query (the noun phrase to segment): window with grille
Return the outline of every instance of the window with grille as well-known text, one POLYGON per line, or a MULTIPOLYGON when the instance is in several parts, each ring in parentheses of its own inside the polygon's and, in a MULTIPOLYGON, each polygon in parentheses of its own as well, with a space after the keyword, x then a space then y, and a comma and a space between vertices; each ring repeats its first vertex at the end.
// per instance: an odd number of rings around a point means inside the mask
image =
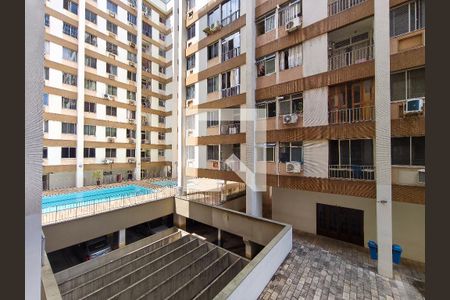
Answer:
POLYGON ((207 160, 219 160, 219 146, 217 145, 207 145, 207 160))
POLYGON ((61 157, 64 158, 76 158, 76 148, 74 147, 62 147, 61 150, 61 157))
POLYGON ((65 134, 76 134, 76 124, 74 123, 68 123, 62 122, 62 133, 65 134))
POLYGON ((62 108, 65 109, 69 109, 76 110, 77 106, 77 101, 76 99, 72 99, 64 97, 62 97, 62 108))
POLYGON ((391 37, 393 37, 410 32, 420 29, 425 28, 425 0, 415 0, 400 6, 391 9, 390 14, 390 33, 391 37))

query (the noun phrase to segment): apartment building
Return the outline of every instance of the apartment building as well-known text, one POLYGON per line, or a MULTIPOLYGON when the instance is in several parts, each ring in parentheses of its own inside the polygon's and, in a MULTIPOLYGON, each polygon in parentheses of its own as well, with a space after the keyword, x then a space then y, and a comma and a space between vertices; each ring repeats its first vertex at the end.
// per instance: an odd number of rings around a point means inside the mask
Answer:
MULTIPOLYGON (((185 79, 178 94, 185 94, 187 175, 237 181, 243 181, 225 162, 233 153, 245 163, 247 137, 243 109, 257 107, 257 122, 265 122, 267 142, 256 145, 256 162, 266 167, 267 191, 263 195, 263 215, 292 225, 295 229, 323 235, 361 245, 377 238, 376 100, 375 55, 374 0, 260 0, 250 1, 228 0, 223 1, 188 0, 180 6, 181 19, 185 22, 184 43, 186 64, 185 79)), ((390 109, 392 216, 392 242, 403 247, 405 257, 419 261, 425 260, 425 27, 425 0, 390 0, 390 11, 390 109)))
POLYGON ((107 183, 158 176, 172 176, 172 158, 172 127, 174 123, 172 115, 172 3, 164 0, 140 1, 130 0, 46 0, 45 5, 45 52, 44 69, 45 83, 43 99, 44 112, 43 189, 53 189, 97 184, 97 180, 107 183))

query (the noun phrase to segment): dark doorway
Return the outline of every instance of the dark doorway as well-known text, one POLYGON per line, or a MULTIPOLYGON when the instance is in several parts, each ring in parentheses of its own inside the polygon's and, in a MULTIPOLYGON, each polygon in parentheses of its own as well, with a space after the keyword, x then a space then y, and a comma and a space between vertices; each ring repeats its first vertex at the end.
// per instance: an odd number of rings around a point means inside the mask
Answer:
POLYGON ((364 246, 364 212, 360 210, 328 205, 320 204, 318 203, 316 208, 317 214, 317 234, 362 246, 364 246))

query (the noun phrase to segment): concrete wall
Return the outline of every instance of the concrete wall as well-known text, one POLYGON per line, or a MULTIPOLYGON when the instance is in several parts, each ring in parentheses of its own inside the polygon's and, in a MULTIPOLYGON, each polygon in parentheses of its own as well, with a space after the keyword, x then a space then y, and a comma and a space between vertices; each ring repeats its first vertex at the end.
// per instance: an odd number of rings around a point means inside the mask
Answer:
MULTIPOLYGON (((356 209, 364 210, 364 243, 366 247, 369 240, 376 240, 376 204, 375 199, 364 198, 313 192, 277 188, 273 188, 272 214, 272 218, 278 221, 287 223, 292 225, 294 229, 316 234, 316 203, 334 205, 356 209)), ((424 262, 425 258, 425 206, 407 203, 393 202, 393 242, 402 246, 404 257, 418 261, 424 262)))
POLYGON ((246 206, 246 200, 245 196, 244 196, 226 202, 220 206, 222 207, 233 210, 243 212, 245 212, 246 206))

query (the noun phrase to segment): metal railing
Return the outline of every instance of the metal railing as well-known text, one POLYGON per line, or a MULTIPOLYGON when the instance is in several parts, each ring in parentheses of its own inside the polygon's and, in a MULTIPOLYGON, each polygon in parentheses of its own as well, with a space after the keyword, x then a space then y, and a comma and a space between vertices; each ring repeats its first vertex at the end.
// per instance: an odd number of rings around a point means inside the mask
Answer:
POLYGON ((224 62, 235 57, 240 55, 240 47, 236 47, 226 52, 222 53, 222 62, 224 62))
POLYGON ((342 109, 334 110, 329 112, 329 124, 335 124, 354 123, 368 121, 374 121, 374 106, 366 106, 364 107, 352 108, 346 109, 342 109))
POLYGON ((302 3, 298 2, 297 3, 289 5, 279 10, 279 16, 278 27, 283 26, 287 23, 293 19, 297 17, 301 17, 301 4, 302 3))
POLYGON ((237 85, 235 86, 223 89, 222 90, 222 97, 229 97, 237 95, 240 93, 240 85, 237 85))
POLYGON ((334 178, 356 180, 369 180, 367 181, 375 180, 375 167, 372 165, 329 165, 329 178, 334 178))
POLYGON ((334 15, 351 8, 366 1, 367 0, 332 0, 328 5, 328 15, 330 16, 334 15))
POLYGON ((236 10, 236 11, 232 13, 228 16, 222 19, 221 23, 223 27, 231 23, 236 20, 240 17, 240 10, 236 10))
POLYGON ((365 46, 356 48, 349 51, 345 52, 345 49, 340 51, 334 54, 329 57, 329 71, 334 70, 355 64, 364 62, 373 59, 373 45, 368 45, 370 46, 365 46))
POLYGON ((220 161, 220 170, 225 171, 239 171, 240 169, 240 162, 238 161, 232 161, 228 163, 230 164, 225 163, 225 161, 220 161))
POLYGON ((221 127, 220 131, 222 135, 235 134, 241 133, 240 132, 240 122, 235 122, 237 123, 225 124, 221 124, 221 127))

